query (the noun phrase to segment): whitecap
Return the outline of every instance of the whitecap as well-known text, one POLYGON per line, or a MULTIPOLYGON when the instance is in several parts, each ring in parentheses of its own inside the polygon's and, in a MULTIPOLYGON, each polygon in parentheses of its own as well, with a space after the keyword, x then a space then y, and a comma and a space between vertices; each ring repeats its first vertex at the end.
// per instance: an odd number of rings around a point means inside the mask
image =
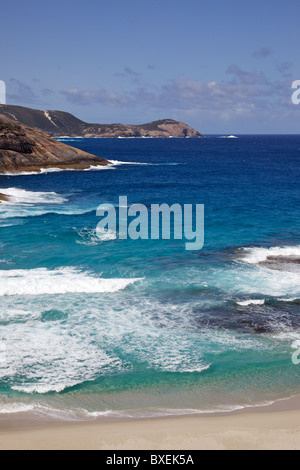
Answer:
POLYGON ((220 136, 219 138, 236 139, 238 138, 238 137, 234 135, 230 135, 228 136, 220 136))
POLYGON ((298 296, 294 297, 284 298, 280 298, 276 299, 277 301, 286 302, 294 302, 300 299, 300 297, 298 296))
POLYGON ((266 300, 253 299, 252 300, 238 301, 236 301, 236 304, 240 306, 260 305, 264 305, 265 301, 266 300))
POLYGON ((35 204, 39 203, 48 204, 59 204, 67 201, 68 200, 59 195, 54 192, 45 192, 31 191, 13 187, 9 188, 3 188, 5 189, 0 188, 0 193, 4 194, 4 195, 8 196, 9 200, 1 202, 4 205, 27 204, 35 204))
POLYGON ((260 247, 244 248, 242 252, 243 256, 242 260, 247 263, 254 264, 265 262, 270 257, 300 257, 300 244, 295 246, 278 246, 267 248, 260 247))
POLYGON ((112 293, 124 289, 131 284, 141 280, 137 278, 127 279, 118 278, 106 279, 87 272, 83 272, 73 267, 65 267, 52 270, 44 268, 40 268, 28 270, 0 270, 0 296, 31 295, 48 295, 72 293, 112 293))
POLYGON ((71 387, 76 385, 81 382, 73 382, 71 381, 65 384, 60 383, 58 384, 38 384, 40 383, 34 384, 16 385, 11 387, 12 389, 13 390, 26 393, 29 394, 37 393, 38 394, 45 394, 50 392, 54 392, 59 393, 66 389, 66 388, 71 387))
POLYGON ((117 233, 114 231, 107 229, 109 230, 92 229, 84 228, 79 231, 78 230, 78 234, 81 239, 76 241, 76 243, 83 245, 89 246, 93 246, 97 245, 102 242, 116 240, 117 238, 117 233))
POLYGON ((50 213, 55 213, 63 215, 79 215, 89 213, 92 209, 85 209, 68 204, 68 199, 54 192, 47 192, 31 191, 13 187, 10 188, 0 189, 0 193, 7 195, 10 199, 7 201, 3 201, 0 205, 0 219, 17 219, 9 223, 0 222, 0 228, 5 226, 18 225, 23 222, 16 218, 43 215, 50 213))
POLYGON ((113 160, 109 160, 114 166, 123 165, 152 165, 151 163, 143 162, 124 161, 113 160))

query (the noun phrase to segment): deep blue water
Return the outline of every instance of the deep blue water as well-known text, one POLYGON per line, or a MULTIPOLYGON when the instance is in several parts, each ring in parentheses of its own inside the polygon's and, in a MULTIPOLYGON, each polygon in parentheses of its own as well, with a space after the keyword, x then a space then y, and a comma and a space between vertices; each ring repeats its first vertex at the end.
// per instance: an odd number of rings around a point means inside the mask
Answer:
POLYGON ((293 344, 300 336, 300 220, 299 216, 300 136, 240 136, 236 140, 210 136, 204 139, 67 139, 67 143, 120 164, 98 171, 44 173, 39 175, 0 176, 0 190, 14 197, 13 202, 0 206, 0 411, 29 410, 74 413, 76 417, 100 415, 114 411, 131 414, 172 413, 190 410, 220 410, 271 402, 300 392, 300 367, 292 363, 293 344), (128 196, 128 204, 139 203, 150 209, 152 204, 205 204, 205 243, 201 251, 186 251, 185 240, 142 240, 98 239, 96 209, 100 203, 114 204, 118 213, 119 196, 128 196))

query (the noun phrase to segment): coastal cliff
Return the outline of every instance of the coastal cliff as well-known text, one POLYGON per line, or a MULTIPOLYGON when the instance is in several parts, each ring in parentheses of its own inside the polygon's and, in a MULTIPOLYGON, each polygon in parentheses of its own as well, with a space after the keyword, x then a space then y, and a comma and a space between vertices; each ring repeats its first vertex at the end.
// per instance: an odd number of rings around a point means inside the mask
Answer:
POLYGON ((0 174, 10 173, 31 172, 39 172, 43 169, 55 168, 64 169, 84 170, 94 166, 104 166, 111 163, 101 158, 69 146, 55 140, 48 135, 42 132, 24 125, 0 113, 0 174))
POLYGON ((181 138, 200 138, 204 136, 201 133, 184 123, 170 119, 164 119, 140 125, 112 124, 90 124, 80 120, 71 114, 66 112, 58 111, 43 111, 19 106, 5 105, 0 105, 0 113, 5 115, 9 118, 46 133, 53 137, 67 136, 72 137, 122 138, 139 138, 143 137, 164 138, 174 137, 181 138))

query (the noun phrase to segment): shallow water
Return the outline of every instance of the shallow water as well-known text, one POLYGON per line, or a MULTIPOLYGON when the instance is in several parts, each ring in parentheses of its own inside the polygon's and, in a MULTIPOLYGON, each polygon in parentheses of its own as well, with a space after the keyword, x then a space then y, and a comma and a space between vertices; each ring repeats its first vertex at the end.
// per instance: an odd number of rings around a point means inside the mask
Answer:
POLYGON ((300 279, 299 262, 281 262, 284 257, 296 258, 300 256, 299 181, 300 136, 241 136, 237 139, 222 139, 212 136, 204 139, 66 139, 70 144, 113 161, 115 165, 105 170, 47 172, 39 175, 0 176, 0 192, 12 196, 10 203, 0 205, 0 407, 3 413, 27 411, 77 419, 120 414, 134 416, 224 410, 265 403, 300 392, 300 367, 292 363, 293 344, 300 336, 300 279), (100 203, 112 203, 118 212, 119 196, 128 196, 128 204, 139 203, 150 209, 151 204, 205 204, 205 244, 201 251, 186 251, 185 240, 119 240, 109 233, 100 239, 96 235, 97 222, 96 209, 100 203))

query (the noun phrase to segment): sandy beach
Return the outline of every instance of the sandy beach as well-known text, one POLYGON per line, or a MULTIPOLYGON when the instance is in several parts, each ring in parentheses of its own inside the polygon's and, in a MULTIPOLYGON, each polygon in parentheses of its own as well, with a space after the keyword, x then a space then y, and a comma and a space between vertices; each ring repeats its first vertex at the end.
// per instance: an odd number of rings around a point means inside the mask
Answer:
POLYGON ((0 439, 0 450, 136 450, 283 450, 300 450, 300 411, 288 410, 289 411, 252 412, 230 415, 219 416, 167 418, 143 420, 114 422, 102 422, 67 424, 55 424, 40 427, 36 424, 30 427, 20 426, 9 420, 1 422, 0 439))

